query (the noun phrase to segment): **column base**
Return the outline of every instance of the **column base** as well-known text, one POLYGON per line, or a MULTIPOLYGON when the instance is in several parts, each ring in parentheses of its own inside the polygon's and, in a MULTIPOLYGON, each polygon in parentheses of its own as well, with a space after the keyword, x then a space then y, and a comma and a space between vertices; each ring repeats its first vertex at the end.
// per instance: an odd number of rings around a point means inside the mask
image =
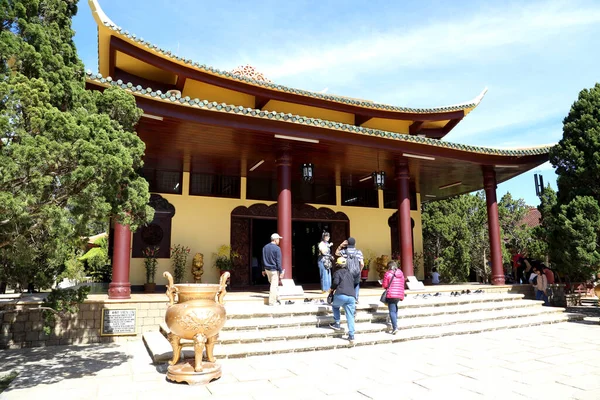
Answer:
POLYGON ((111 282, 109 285, 108 295, 110 299, 131 299, 131 284, 128 282, 111 282))
POLYGON ((492 278, 492 285, 504 285, 505 283, 505 277, 502 275, 494 275, 492 278))

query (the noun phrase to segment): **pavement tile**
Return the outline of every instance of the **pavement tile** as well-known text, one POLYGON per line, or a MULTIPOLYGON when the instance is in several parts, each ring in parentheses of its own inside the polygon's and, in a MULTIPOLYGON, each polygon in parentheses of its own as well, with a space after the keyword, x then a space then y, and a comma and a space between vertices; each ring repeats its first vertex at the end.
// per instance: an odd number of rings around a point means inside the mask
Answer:
POLYGON ((569 399, 575 397, 582 392, 582 390, 556 383, 539 383, 533 384, 524 384, 513 389, 517 393, 533 399, 569 399))
POLYGON ((592 374, 587 374, 571 377, 566 377, 557 379, 557 383, 587 391, 596 390, 600 390, 600 375, 592 374))
POLYGON ((382 400, 391 399, 421 399, 429 393, 429 390, 415 383, 396 383, 392 385, 382 385, 359 389, 358 392, 370 399, 382 400))
POLYGON ((258 381, 240 382, 219 385, 211 385, 210 383, 207 387, 210 392, 213 396, 219 396, 241 394, 255 393, 277 389, 272 383, 267 380, 262 380, 258 381))
POLYGON ((583 400, 596 400, 600 399, 600 390, 593 390, 589 391, 582 391, 581 393, 577 393, 573 395, 572 399, 583 400))

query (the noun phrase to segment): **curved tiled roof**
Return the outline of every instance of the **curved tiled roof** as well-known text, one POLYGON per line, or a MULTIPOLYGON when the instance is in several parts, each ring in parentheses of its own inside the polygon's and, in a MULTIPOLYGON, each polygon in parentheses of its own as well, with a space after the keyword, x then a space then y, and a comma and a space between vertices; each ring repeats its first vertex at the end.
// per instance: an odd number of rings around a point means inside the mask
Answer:
POLYGON ((484 89, 477 97, 470 101, 453 105, 439 107, 425 108, 415 108, 395 106, 328 94, 320 93, 299 89, 292 88, 274 83, 269 81, 263 81, 225 71, 209 66, 195 62, 188 58, 181 57, 168 50, 163 49, 127 31, 113 23, 103 11, 99 5, 97 0, 88 0, 91 9, 94 15, 97 16, 97 22, 110 30, 119 37, 136 45, 141 46, 150 51, 162 57, 170 58, 174 62, 214 75, 273 90, 340 103, 374 109, 390 111, 427 114, 432 113, 447 112, 464 110, 476 107, 481 101, 488 89, 484 89))
POLYGON ((248 108, 242 106, 213 102, 196 98, 192 99, 188 96, 183 97, 178 94, 169 94, 149 88, 144 88, 140 85, 135 85, 130 82, 124 82, 120 79, 116 81, 109 77, 104 77, 100 74, 94 74, 88 70, 87 80, 106 87, 111 86, 116 86, 126 90, 137 96, 141 96, 159 101, 218 112, 245 115, 249 117, 268 119, 290 123, 318 127, 340 131, 380 137, 406 142, 420 143, 433 146, 489 155, 510 156, 517 157, 547 154, 552 146, 545 146, 523 149, 497 149, 452 143, 413 135, 403 134, 368 128, 337 122, 279 112, 258 109, 248 108))

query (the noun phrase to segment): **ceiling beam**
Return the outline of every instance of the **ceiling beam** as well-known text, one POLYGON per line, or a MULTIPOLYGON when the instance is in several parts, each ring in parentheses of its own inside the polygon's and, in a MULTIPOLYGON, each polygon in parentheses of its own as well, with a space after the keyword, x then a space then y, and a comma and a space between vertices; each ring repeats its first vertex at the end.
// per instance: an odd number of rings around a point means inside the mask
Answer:
POLYGON ((447 135, 462 119, 461 118, 458 118, 450 120, 444 127, 443 130, 447 135))
POLYGON ((267 97, 255 96, 255 109, 257 109, 262 110, 270 100, 271 99, 267 97))
POLYGON ((421 128, 425 121, 416 121, 412 123, 409 128, 409 133, 412 135, 414 135, 420 132, 421 128))
POLYGON ((176 89, 183 93, 183 91, 187 78, 186 76, 182 75, 178 75, 178 77, 175 85, 176 89))
POLYGON ((114 78, 115 77, 116 59, 116 50, 111 48, 109 51, 109 69, 108 73, 110 77, 114 78))
POLYGON ((354 125, 358 126, 362 126, 365 123, 373 118, 374 117, 368 116, 357 114, 356 113, 354 117, 355 121, 354 125))

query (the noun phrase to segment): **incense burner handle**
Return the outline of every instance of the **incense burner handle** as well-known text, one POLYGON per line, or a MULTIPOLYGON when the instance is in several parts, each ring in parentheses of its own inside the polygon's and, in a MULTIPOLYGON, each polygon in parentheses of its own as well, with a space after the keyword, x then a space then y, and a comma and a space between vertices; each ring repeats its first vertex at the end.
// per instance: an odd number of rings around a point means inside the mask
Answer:
POLYGON ((174 285, 174 281, 172 275, 167 271, 163 272, 163 277, 167 278, 168 282, 166 293, 166 294, 169 299, 169 305, 174 305, 175 295, 178 291, 178 288, 174 285))
POLYGON ((227 292, 226 289, 227 280, 230 278, 230 274, 227 270, 221 275, 220 280, 220 284, 219 291, 217 295, 217 302, 220 304, 224 304, 224 298, 227 292))

